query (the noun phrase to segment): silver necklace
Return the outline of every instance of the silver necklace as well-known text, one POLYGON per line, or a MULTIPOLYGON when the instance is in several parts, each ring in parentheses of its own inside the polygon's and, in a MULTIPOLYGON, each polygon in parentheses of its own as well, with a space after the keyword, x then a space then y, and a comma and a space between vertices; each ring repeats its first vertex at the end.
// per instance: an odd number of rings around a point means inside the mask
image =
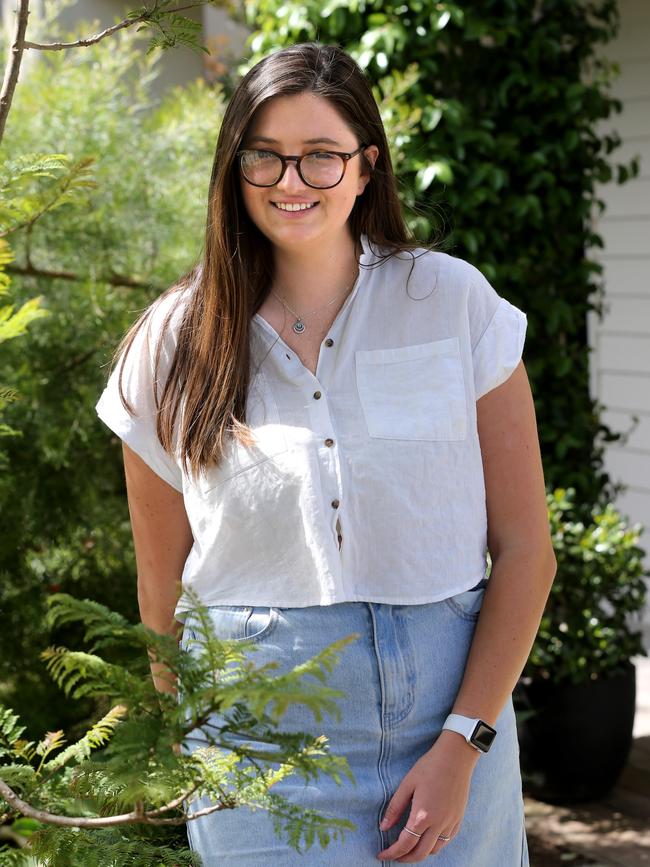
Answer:
POLYGON ((331 305, 345 291, 349 292, 353 288, 354 284, 348 290, 342 290, 327 303, 308 312, 300 315, 290 308, 286 301, 273 290, 271 290, 272 293, 285 307, 297 319, 292 326, 293 331, 298 334, 304 333, 306 326, 303 319, 308 316, 331 305))

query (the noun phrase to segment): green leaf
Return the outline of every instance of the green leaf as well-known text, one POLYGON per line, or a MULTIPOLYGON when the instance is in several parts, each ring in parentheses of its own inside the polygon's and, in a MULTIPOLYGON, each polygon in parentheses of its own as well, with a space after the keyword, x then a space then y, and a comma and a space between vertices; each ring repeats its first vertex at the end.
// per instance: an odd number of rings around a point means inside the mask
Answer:
POLYGON ((444 183, 452 183, 453 177, 449 164, 441 161, 436 161, 419 170, 416 174, 415 183, 415 187, 418 192, 422 192, 429 188, 432 182, 437 179, 444 183))

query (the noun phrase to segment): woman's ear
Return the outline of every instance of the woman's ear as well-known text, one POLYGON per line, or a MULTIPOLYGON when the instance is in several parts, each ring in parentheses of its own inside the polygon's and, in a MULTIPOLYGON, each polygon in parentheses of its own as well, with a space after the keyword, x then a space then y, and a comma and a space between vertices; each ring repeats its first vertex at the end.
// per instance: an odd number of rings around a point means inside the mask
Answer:
POLYGON ((379 150, 376 145, 371 145, 363 151, 366 158, 371 164, 373 168, 379 155, 379 150))
MULTIPOLYGON (((371 145, 362 152, 373 168, 379 155, 379 150, 375 145, 371 145)), ((371 174, 368 172, 360 174, 358 194, 362 193, 371 178, 371 174)))

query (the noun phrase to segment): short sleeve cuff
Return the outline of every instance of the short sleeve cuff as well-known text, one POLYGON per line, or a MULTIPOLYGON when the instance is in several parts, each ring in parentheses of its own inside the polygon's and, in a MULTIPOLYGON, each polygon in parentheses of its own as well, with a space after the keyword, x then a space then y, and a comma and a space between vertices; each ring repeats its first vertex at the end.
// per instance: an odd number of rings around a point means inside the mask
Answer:
POLYGON ((479 399, 485 394, 507 380, 521 360, 527 327, 527 315, 505 299, 501 298, 490 323, 473 351, 473 357, 475 392, 475 400, 479 399))
POLYGON ((112 389, 106 388, 95 407, 98 417, 161 478, 178 491, 183 491, 181 466, 177 465, 157 441, 157 446, 152 442, 153 430, 153 424, 143 428, 142 420, 137 417, 131 417, 119 398, 115 399, 112 389))

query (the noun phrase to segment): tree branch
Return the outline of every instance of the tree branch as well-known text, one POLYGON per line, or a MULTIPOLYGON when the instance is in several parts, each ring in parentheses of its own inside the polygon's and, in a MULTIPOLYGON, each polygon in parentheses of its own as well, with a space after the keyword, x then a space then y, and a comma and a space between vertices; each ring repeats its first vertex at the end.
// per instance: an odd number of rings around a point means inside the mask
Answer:
POLYGON ((197 790, 199 783, 195 783, 186 793, 171 801, 163 807, 148 811, 147 812, 147 817, 155 817, 179 806, 197 790))
POLYGON ((17 833, 7 826, 0 825, 0 843, 7 841, 19 848, 25 848, 28 844, 27 838, 17 833))
POLYGON ((22 815, 50 825, 72 827, 88 828, 109 827, 128 824, 179 825, 216 811, 226 809, 225 805, 218 803, 191 814, 176 818, 157 818, 160 814, 174 809, 191 795, 197 788, 198 784, 179 797, 159 808, 149 811, 143 811, 140 805, 132 812, 106 817, 71 817, 59 815, 35 808, 20 798, 4 781, 0 779, 0 795, 13 809, 22 815))
MULTIPOLYGON (((39 268, 31 264, 24 266, 12 265, 6 265, 4 270, 8 273, 30 276, 49 279, 59 279, 71 281, 81 281, 88 278, 84 275, 80 275, 74 272, 66 271, 52 271, 39 268)), ((145 283, 129 277, 119 275, 113 272, 111 274, 94 278, 95 282, 104 283, 109 285, 140 289, 155 289, 151 283, 145 283)), ((160 289, 157 291, 161 292, 164 290, 160 289)))
POLYGON ((148 819, 147 824, 164 825, 176 825, 183 824, 187 822, 223 809, 229 809, 224 805, 219 803, 190 814, 178 819, 148 819))
POLYGON ((29 11, 29 0, 17 0, 15 29, 6 66, 2 88, 0 92, 0 143, 3 138, 6 122, 19 76, 24 49, 32 49, 44 51, 61 50, 77 47, 83 47, 95 44, 118 31, 134 25, 152 20, 156 13, 159 17, 164 17, 205 5, 212 0, 200 0, 170 9, 159 10, 155 6, 134 17, 125 19, 93 36, 70 42, 47 43, 43 44, 25 40, 29 11))
POLYGON ((24 49, 24 38, 28 22, 29 8, 29 0, 18 0, 16 11, 16 22, 14 34, 5 71, 2 89, 0 93, 0 143, 2 140, 7 118, 17 83, 24 49))
MULTIPOLYGON (((139 23, 148 21, 151 17, 154 10, 147 10, 136 17, 125 19, 93 36, 70 42, 49 43, 45 44, 24 41, 23 47, 40 50, 63 50, 76 47, 83 47, 95 44, 116 32, 122 29, 127 28, 139 23)), ((169 10, 161 10, 161 15, 169 15, 197 7, 206 5, 209 0, 202 0, 202 2, 191 3, 184 6, 180 6, 169 10)))

